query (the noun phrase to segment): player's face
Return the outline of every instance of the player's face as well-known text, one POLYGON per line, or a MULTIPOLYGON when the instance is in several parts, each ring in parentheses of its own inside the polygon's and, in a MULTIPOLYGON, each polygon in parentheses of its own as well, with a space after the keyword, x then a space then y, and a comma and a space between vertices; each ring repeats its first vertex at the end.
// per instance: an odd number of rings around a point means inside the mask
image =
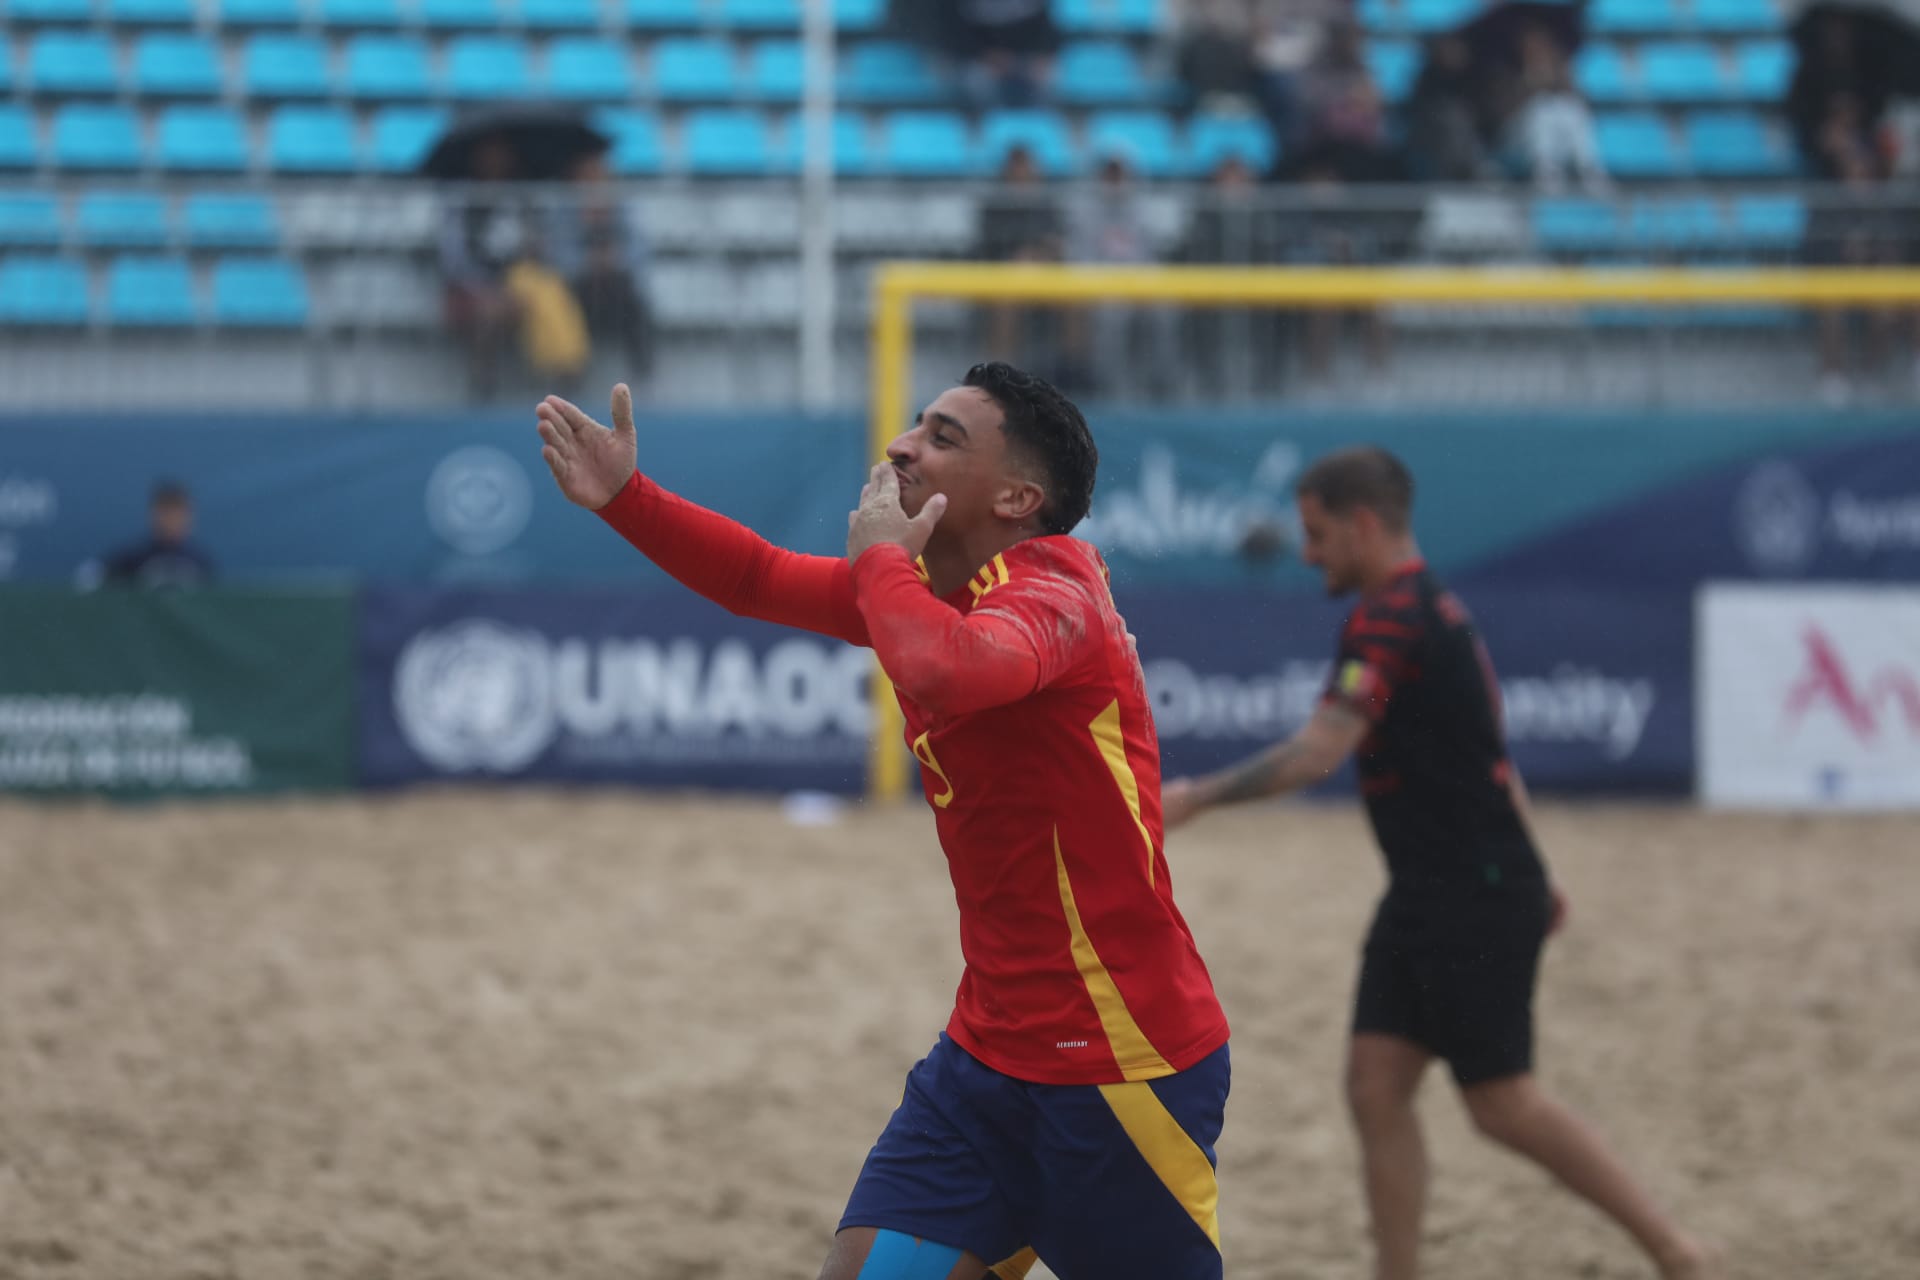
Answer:
POLYGON ((1359 546, 1362 532, 1357 523, 1358 510, 1342 516, 1330 512, 1316 496, 1310 494, 1299 497, 1298 507, 1303 533, 1302 559, 1321 570, 1328 596, 1342 596, 1360 587, 1360 563, 1359 546))
POLYGON ((941 394, 922 411, 913 427, 893 440, 886 451, 899 479, 902 506, 908 515, 917 515, 932 494, 945 493, 949 504, 937 530, 961 535, 994 517, 994 508, 1007 487, 1009 460, 1003 425, 1004 414, 982 390, 958 386, 941 394))

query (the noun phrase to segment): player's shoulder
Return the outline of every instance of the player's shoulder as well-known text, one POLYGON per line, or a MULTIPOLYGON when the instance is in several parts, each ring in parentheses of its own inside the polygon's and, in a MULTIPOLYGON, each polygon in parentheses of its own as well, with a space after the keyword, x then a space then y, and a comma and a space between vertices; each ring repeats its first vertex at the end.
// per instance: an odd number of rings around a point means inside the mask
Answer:
POLYGON ((1049 535, 1023 540, 998 558, 1004 560, 1010 581, 1022 577, 1057 577, 1107 587, 1109 572, 1103 558, 1092 544, 1068 535, 1049 535))

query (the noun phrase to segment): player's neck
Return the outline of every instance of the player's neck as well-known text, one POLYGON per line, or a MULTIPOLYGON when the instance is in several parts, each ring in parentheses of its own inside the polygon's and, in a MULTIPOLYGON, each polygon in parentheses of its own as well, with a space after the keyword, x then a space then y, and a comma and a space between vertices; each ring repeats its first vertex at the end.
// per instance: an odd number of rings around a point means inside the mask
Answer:
POLYGON ((1372 558, 1362 584, 1362 590, 1368 593, 1375 592, 1389 585, 1411 565, 1421 562, 1423 558, 1416 541, 1410 535, 1393 540, 1382 547, 1380 553, 1372 558))
POLYGON ((942 598, 957 591, 996 556, 1034 535, 1030 529, 992 527, 971 538, 936 538, 930 541, 922 557, 931 591, 942 598))

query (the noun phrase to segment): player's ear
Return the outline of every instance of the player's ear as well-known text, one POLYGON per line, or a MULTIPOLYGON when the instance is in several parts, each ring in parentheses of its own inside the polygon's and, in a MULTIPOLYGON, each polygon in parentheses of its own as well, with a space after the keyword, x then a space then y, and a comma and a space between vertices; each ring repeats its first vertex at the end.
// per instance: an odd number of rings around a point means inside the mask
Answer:
POLYGON ((1044 490, 1032 480, 1016 476, 1009 479, 996 501, 994 508, 995 514, 1003 518, 1020 524, 1033 520, 1045 505, 1046 497, 1044 490))

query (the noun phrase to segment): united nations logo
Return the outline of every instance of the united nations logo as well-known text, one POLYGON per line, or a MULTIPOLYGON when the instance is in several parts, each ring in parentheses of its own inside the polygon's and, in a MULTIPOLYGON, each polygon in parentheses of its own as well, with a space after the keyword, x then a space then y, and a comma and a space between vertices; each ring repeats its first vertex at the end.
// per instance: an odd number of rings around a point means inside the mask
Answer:
POLYGON ((394 682, 394 706, 399 727, 412 748, 433 766, 451 772, 477 770, 508 774, 525 767, 540 755, 556 734, 547 643, 541 635, 474 618, 437 631, 421 632, 407 645, 398 662, 394 682))
POLYGON ((1755 568, 1764 573, 1791 574, 1805 569, 1817 556, 1820 544, 1821 502, 1817 492, 1797 469, 1784 462, 1770 462, 1757 467, 1748 477, 1736 496, 1734 518, 1736 539, 1755 568))
POLYGON ((426 491, 426 514, 434 531, 457 550, 470 555, 485 555, 509 545, 525 530, 531 514, 532 494, 526 473, 515 459, 492 446, 469 446, 447 455, 432 471, 426 491))

